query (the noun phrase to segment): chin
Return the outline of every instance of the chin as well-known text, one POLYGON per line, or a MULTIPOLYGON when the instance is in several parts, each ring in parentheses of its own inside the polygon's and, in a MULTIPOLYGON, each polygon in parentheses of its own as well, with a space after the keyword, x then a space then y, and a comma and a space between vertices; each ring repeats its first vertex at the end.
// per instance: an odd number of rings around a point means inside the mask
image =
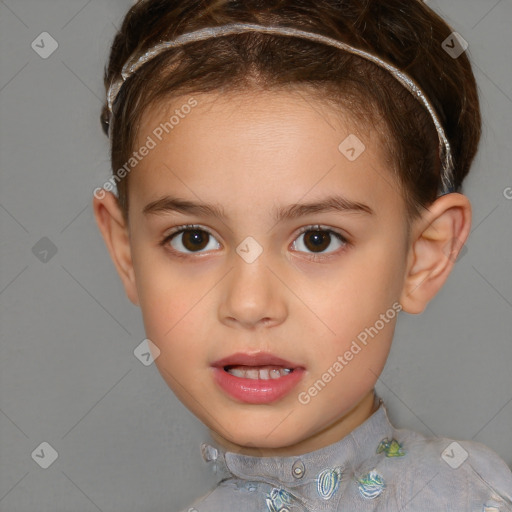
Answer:
POLYGON ((228 423, 231 425, 236 425, 236 430, 230 429, 223 434, 218 433, 229 442, 241 447, 254 448, 266 450, 287 448, 301 442, 308 437, 308 433, 288 423, 281 417, 279 421, 270 421, 263 419, 259 421, 255 419, 248 421, 233 420, 228 423))
MULTIPOLYGON (((231 441, 242 449, 245 448, 252 450, 261 451, 281 449, 286 448, 290 445, 290 441, 294 444, 300 440, 291 440, 288 436, 284 435, 274 436, 267 437, 266 433, 259 432, 252 435, 234 435, 231 441)), ((259 455, 256 452, 255 455, 259 455)), ((264 453, 260 454, 264 456, 264 453)))

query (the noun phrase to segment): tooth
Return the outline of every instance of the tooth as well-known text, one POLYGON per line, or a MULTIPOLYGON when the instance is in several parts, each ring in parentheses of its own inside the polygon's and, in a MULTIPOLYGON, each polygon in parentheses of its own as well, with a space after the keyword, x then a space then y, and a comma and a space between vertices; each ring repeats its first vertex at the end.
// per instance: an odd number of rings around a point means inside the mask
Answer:
POLYGON ((258 379, 259 375, 259 371, 256 369, 250 369, 245 372, 245 377, 251 379, 258 379))
POLYGON ((234 368, 232 368, 228 370, 229 373, 236 377, 240 377, 241 378, 245 377, 245 373, 247 373, 243 370, 238 369, 234 368))
POLYGON ((278 379, 285 376, 290 374, 293 370, 288 368, 262 367, 258 368, 236 367, 232 367, 227 370, 230 374, 236 377, 241 378, 246 378, 256 380, 261 380, 278 379))
POLYGON ((266 380, 267 380, 270 378, 269 374, 269 370, 267 369, 260 369, 259 372, 259 379, 266 380))

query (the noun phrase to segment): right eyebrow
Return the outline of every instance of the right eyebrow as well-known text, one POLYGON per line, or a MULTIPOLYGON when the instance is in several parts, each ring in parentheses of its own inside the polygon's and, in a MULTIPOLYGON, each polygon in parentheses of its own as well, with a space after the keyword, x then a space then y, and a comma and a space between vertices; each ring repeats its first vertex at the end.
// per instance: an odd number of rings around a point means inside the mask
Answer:
POLYGON ((220 218, 225 219, 227 217, 221 205, 217 205, 204 203, 196 203, 178 198, 169 196, 165 196, 146 205, 143 209, 143 214, 155 214, 171 212, 186 213, 220 218))

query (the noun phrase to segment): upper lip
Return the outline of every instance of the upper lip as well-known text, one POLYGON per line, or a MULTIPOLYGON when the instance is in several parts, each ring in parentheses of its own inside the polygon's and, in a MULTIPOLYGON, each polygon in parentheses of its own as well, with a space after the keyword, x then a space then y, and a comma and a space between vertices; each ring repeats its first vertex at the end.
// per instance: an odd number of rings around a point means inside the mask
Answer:
POLYGON ((285 368, 294 369, 299 367, 299 365, 281 358, 269 353, 260 352, 252 354, 244 353, 236 353, 216 361, 211 365, 215 367, 240 366, 279 366, 285 368))

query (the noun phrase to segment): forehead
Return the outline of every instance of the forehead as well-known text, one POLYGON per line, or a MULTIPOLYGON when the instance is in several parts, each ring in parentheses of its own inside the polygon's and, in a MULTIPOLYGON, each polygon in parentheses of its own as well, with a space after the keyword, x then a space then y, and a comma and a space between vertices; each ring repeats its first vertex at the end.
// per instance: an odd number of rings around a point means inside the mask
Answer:
POLYGON ((285 194, 287 199, 296 201, 307 194, 314 196, 336 188, 356 201, 364 199, 378 204, 386 194, 396 201, 397 187, 381 144, 381 134, 371 125, 363 125, 347 112, 322 101, 303 90, 246 91, 226 94, 208 93, 185 95, 154 105, 145 112, 139 127, 135 148, 148 144, 154 146, 140 162, 130 176, 130 203, 142 208, 144 203, 156 200, 165 191, 195 199, 202 198, 234 205, 239 202, 241 207, 249 198, 253 205, 260 201, 263 208, 266 198, 278 199, 285 194))

